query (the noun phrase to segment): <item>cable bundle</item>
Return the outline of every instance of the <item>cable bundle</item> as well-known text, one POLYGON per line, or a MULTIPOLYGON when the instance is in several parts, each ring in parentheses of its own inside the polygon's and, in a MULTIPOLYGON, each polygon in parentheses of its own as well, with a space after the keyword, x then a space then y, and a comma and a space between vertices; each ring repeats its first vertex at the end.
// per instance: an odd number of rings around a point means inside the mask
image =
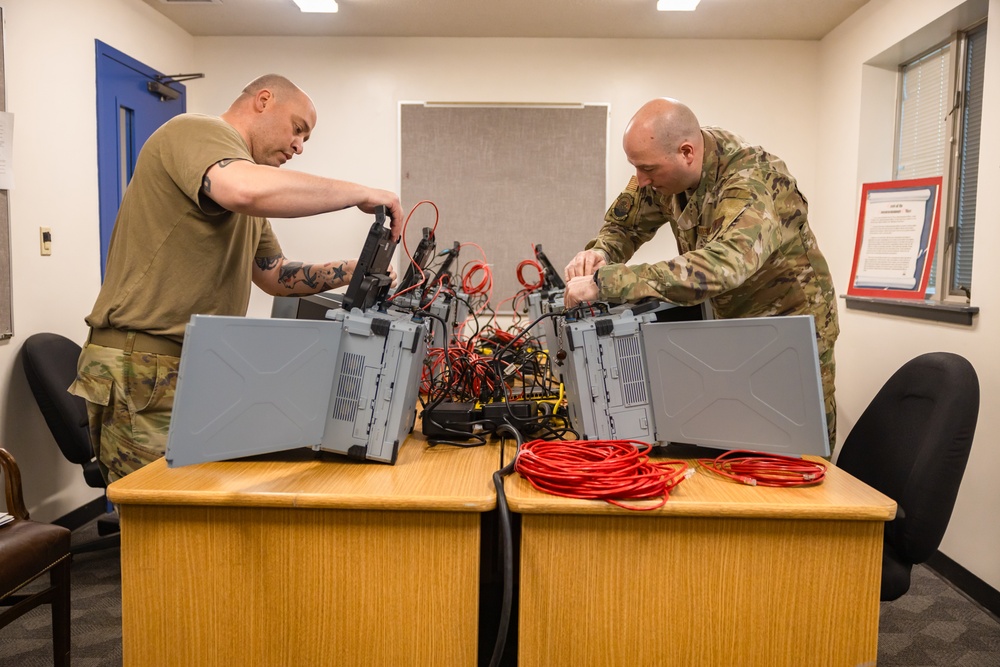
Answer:
MULTIPOLYGON (((418 295, 423 292, 428 282, 428 278, 423 268, 415 262, 412 254, 407 244, 406 233, 411 218, 414 214, 418 207, 424 204, 428 204, 433 207, 435 216, 433 225, 430 229, 430 238, 433 239, 439 221, 440 213, 438 207, 433 201, 427 200, 422 200, 412 207, 403 222, 401 234, 401 239, 404 252, 408 262, 420 274, 420 279, 412 285, 401 291, 396 292, 390 297, 390 301, 410 292, 419 290, 418 295)), ((406 270, 402 266, 400 270, 406 270)))
POLYGON ((825 464, 794 457, 743 450, 730 450, 713 459, 698 459, 697 463, 702 469, 719 476, 752 486, 785 487, 804 486, 822 483, 827 469, 825 464))
POLYGON ((647 455, 651 447, 648 443, 632 440, 601 440, 557 441, 535 440, 521 445, 515 463, 515 469, 538 490, 564 497, 586 499, 598 499, 623 508, 635 510, 652 510, 663 506, 669 498, 669 493, 691 473, 687 464, 681 461, 650 462, 647 455), (620 500, 660 498, 660 503, 650 506, 638 506, 623 504, 620 500))
POLYGON ((496 376, 492 357, 480 354, 463 345, 448 348, 447 352, 442 348, 428 348, 425 363, 425 372, 422 378, 422 390, 432 401, 438 398, 460 401, 487 401, 497 395, 500 381, 496 376))

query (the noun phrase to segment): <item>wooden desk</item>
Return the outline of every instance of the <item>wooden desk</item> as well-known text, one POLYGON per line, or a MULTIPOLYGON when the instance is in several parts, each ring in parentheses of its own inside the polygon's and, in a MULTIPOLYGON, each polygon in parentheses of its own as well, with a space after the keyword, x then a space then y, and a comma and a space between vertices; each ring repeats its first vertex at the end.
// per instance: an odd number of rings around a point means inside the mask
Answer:
POLYGON ((537 491, 517 473, 507 478, 504 489, 511 509, 522 514, 520 562, 519 663, 521 667, 693 666, 874 666, 876 659, 883 522, 895 516, 895 502, 831 465, 825 482, 818 487, 782 489, 744 486, 699 472, 676 488, 665 507, 651 512, 629 512, 599 501, 568 500, 537 491))
POLYGON ((496 507, 491 475, 498 466, 498 447, 463 449, 448 447, 428 448, 422 436, 414 435, 401 446, 396 466, 356 462, 306 449, 243 460, 168 469, 162 459, 109 486, 108 495, 119 507, 122 533, 123 652, 125 665, 271 667, 426 665, 430 667, 476 665, 477 656, 480 514, 496 507))

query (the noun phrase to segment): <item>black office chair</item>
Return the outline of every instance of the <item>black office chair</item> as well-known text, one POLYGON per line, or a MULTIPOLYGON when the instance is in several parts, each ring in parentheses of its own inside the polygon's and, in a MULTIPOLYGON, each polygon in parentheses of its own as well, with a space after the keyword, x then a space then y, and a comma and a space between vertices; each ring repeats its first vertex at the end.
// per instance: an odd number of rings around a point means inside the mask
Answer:
POLYGON ((978 377, 973 367, 966 359, 954 353, 936 352, 921 355, 909 361, 891 376, 866 409, 849 434, 836 461, 836 465, 896 501, 898 507, 896 518, 885 525, 882 570, 881 601, 895 600, 908 591, 912 566, 926 561, 937 549, 947 528, 967 462, 977 423, 980 397, 978 377))
POLYGON ((71 625, 70 602, 71 566, 70 531, 64 527, 31 521, 24 504, 20 473, 15 459, 4 449, 0 448, 0 468, 5 484, 6 511, 14 517, 13 521, 0 527, 0 606, 9 608, 0 613, 0 629, 42 604, 51 604, 54 665, 60 667, 70 665, 70 629, 71 625), (50 574, 50 585, 42 590, 31 588, 31 592, 24 593, 23 588, 46 573, 50 574))
MULTIPOLYGON (((67 389, 74 380, 81 347, 70 339, 54 333, 38 333, 27 337, 22 348, 22 363, 29 385, 46 423, 65 458, 71 462, 82 465, 85 482, 93 488, 105 488, 105 483, 98 466, 90 439, 86 403, 83 399, 69 393, 67 389)), ((102 537, 73 547, 73 552, 78 553, 119 546, 118 520, 107 518, 98 520, 98 532, 102 537)))

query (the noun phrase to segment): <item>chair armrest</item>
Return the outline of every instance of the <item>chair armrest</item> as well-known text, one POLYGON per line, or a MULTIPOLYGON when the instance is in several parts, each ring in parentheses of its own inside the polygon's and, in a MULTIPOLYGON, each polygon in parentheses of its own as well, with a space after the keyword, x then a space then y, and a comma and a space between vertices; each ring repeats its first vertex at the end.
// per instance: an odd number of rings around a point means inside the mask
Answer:
POLYGON ((14 457, 6 450, 0 447, 0 467, 3 471, 5 486, 5 500, 8 512, 16 518, 24 520, 29 518, 24 502, 19 468, 14 457))

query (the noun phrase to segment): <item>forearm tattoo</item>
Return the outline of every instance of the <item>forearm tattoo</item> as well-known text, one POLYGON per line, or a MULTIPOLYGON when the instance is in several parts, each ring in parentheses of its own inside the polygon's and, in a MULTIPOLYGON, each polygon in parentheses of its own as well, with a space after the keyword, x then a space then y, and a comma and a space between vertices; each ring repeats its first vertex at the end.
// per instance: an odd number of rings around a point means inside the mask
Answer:
POLYGON ((258 257, 254 260, 261 271, 271 271, 278 268, 277 284, 291 294, 311 294, 343 286, 347 284, 351 276, 347 262, 333 262, 325 264, 306 264, 301 262, 287 261, 283 255, 269 257, 258 257))
POLYGON ((284 256, 280 254, 272 257, 256 257, 255 261, 258 267, 263 271, 270 271, 279 265, 284 258, 284 256))

